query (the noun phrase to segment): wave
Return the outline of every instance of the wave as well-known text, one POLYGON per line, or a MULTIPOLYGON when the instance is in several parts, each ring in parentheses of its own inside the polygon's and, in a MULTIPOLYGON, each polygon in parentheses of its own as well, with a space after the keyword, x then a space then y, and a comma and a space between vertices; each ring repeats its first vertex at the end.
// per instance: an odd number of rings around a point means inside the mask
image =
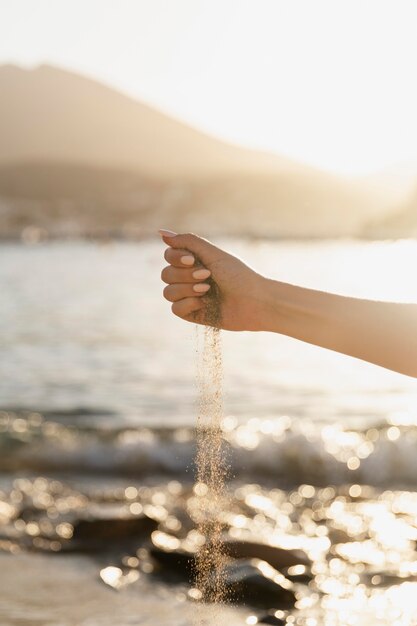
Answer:
MULTIPOLYGON (((370 427, 354 430, 335 424, 318 425, 310 421, 281 417, 269 419, 253 419, 241 425, 235 418, 227 417, 223 423, 225 450, 229 464, 231 477, 248 481, 266 481, 289 485, 306 484, 320 485, 327 484, 359 483, 385 487, 401 485, 411 487, 417 485, 417 424, 382 422, 370 427)), ((22 413, 0 412, 0 470, 9 472, 26 471, 49 472, 94 473, 117 475, 126 474, 138 477, 163 474, 185 479, 194 472, 195 434, 193 428, 164 427, 148 428, 116 427, 83 427, 67 425, 40 414, 27 412, 22 413)))

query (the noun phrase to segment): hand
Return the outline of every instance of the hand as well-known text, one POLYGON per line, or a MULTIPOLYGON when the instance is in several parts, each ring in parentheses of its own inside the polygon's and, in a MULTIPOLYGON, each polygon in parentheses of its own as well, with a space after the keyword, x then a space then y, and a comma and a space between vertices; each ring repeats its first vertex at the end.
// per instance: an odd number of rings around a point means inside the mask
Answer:
POLYGON ((212 293, 214 288, 218 291, 220 306, 220 320, 218 324, 220 328, 233 331, 254 331, 263 330, 263 322, 265 311, 262 298, 268 281, 245 264, 241 260, 217 247, 205 239, 193 234, 175 234, 170 231, 160 230, 163 239, 169 246, 164 255, 169 264, 162 272, 161 278, 168 285, 164 290, 164 297, 172 303, 172 312, 184 320, 200 324, 213 325, 207 310, 213 299, 212 293), (209 278, 209 283, 203 282, 209 278))

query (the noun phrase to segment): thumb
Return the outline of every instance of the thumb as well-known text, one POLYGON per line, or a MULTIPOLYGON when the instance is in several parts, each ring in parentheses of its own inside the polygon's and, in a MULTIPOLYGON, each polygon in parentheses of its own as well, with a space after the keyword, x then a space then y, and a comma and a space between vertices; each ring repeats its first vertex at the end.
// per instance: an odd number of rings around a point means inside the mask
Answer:
POLYGON ((173 248, 187 249, 189 251, 193 253, 205 263, 209 263, 219 258, 219 252, 221 255, 222 251, 207 240, 193 233, 179 234, 175 234, 170 231, 160 230, 159 233, 167 244, 173 248))

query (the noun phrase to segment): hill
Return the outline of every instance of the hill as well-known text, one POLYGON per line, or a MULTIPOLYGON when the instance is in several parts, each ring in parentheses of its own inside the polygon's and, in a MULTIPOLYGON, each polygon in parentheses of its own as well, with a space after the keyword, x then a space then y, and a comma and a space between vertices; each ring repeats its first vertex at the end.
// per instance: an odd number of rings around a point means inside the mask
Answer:
POLYGON ((36 160, 79 163, 100 167, 137 170, 147 176, 169 178, 199 178, 239 172, 273 172, 277 169, 301 169, 299 166, 276 156, 247 150, 219 141, 167 116, 100 83, 68 71, 44 65, 32 70, 7 65, 0 67, 0 135, 2 139, 0 146, 0 164, 36 160))
POLYGON ((0 68, 0 203, 1 233, 16 234, 27 225, 36 224, 55 234, 109 231, 147 233, 162 223, 172 227, 241 234, 293 236, 328 236, 357 234, 364 222, 384 207, 378 194, 365 185, 345 180, 277 156, 232 145, 213 138, 93 80, 56 68, 45 66, 30 70, 7 65, 0 68))
POLYGON ((415 187, 412 193, 409 195, 408 199, 387 215, 379 219, 374 219, 369 222, 364 229, 364 233, 368 236, 376 238, 417 238, 417 187, 415 187))

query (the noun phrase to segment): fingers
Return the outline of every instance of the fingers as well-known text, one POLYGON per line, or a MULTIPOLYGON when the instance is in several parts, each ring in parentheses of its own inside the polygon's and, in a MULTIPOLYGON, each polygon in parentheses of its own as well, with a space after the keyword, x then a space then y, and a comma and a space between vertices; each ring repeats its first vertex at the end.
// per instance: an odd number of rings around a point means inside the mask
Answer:
POLYGON ((166 249, 164 256, 169 265, 162 270, 161 277, 167 285, 164 290, 164 298, 173 303, 171 307, 173 313, 184 320, 199 323, 204 323, 204 313, 205 301, 203 297, 210 289, 210 284, 201 282, 211 277, 211 272, 201 265, 201 262, 208 265, 224 254, 221 250, 206 240, 193 234, 178 235, 170 231, 160 231, 162 238, 170 247, 166 249))
POLYGON ((217 259, 219 255, 224 254, 221 250, 205 239, 192 233, 180 234, 167 234, 172 232, 171 231, 161 230, 160 234, 165 242, 170 246, 175 249, 187 250, 188 251, 195 254, 203 259, 205 263, 209 263, 217 259))
POLYGON ((181 250, 181 248, 176 250, 173 248, 166 248, 164 256, 166 261, 171 265, 175 267, 192 267, 195 262, 195 257, 187 250, 181 250))
POLYGON ((174 267, 170 265, 164 268, 161 273, 161 277, 162 281, 168 284, 183 283, 195 283, 199 281, 206 280, 211 274, 210 270, 201 267, 197 267, 190 269, 180 268, 174 267))
POLYGON ((176 302, 184 298, 196 297, 200 297, 206 294, 210 288, 210 284, 199 283, 194 285, 188 284, 171 284, 164 288, 163 294, 166 299, 171 302, 176 302))
POLYGON ((196 297, 188 297, 173 303, 171 309, 174 314, 179 317, 188 321, 194 320, 194 314, 204 308, 204 304, 202 300, 196 297))

